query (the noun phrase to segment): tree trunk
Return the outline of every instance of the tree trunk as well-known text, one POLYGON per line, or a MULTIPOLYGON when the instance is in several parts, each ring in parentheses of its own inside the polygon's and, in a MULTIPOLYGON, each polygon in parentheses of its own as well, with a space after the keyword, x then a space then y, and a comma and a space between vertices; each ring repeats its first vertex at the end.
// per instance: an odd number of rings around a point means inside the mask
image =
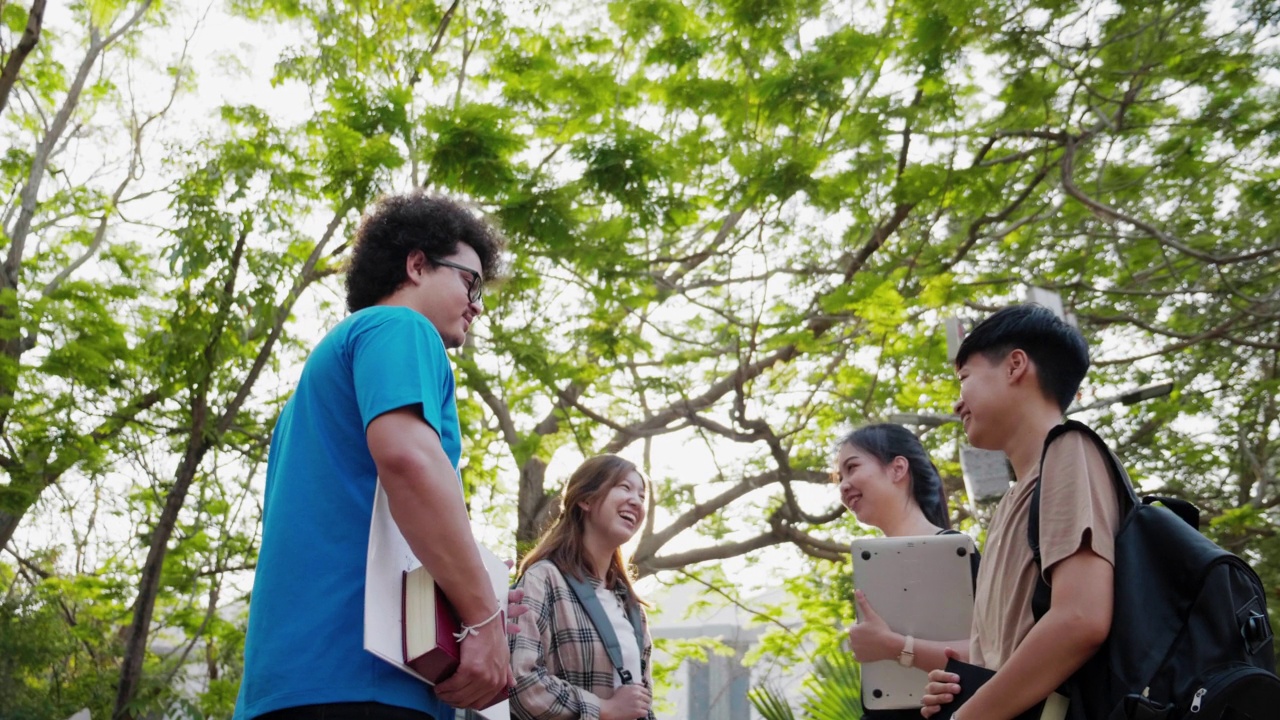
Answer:
POLYGON ((28 14, 28 23, 17 45, 12 52, 0 73, 0 114, 7 105, 7 100, 17 80, 22 66, 30 53, 35 47, 39 39, 46 2, 46 0, 34 0, 28 14))
POLYGON ((5 547, 12 538, 22 518, 23 513, 11 513, 0 509, 0 548, 5 547))
POLYGON ((517 554, 522 557, 538 538, 550 513, 549 507, 554 505, 553 498, 546 495, 545 486, 546 462, 534 457, 526 461, 520 471, 517 530, 516 534, 517 554))
POLYGON ((140 685, 144 658, 164 561, 176 523, 200 463, 209 446, 204 431, 207 410, 201 401, 193 411, 193 429, 188 450, 160 517, 153 530, 148 556, 142 570, 138 596, 134 607, 133 618, 127 637, 113 718, 131 720, 134 716, 130 708, 140 685))

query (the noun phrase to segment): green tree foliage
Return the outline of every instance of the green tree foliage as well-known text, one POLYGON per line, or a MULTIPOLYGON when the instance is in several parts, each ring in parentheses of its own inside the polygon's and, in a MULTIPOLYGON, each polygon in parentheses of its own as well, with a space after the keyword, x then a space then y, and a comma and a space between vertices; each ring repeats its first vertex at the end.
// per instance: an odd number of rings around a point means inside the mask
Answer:
POLYGON ((285 328, 305 288, 334 272, 338 230, 354 217, 346 197, 328 205, 320 179, 326 167, 350 185, 370 185, 364 158, 325 158, 302 128, 284 129, 253 106, 225 107, 212 137, 190 134, 168 157, 156 158, 146 145, 188 85, 185 46, 172 65, 157 68, 136 60, 142 28, 167 23, 166 14, 144 3, 79 7, 72 17, 88 38, 85 58, 69 86, 52 54, 82 40, 73 34, 25 73, 7 119, 15 141, 28 133, 36 144, 29 163, 10 162, 12 194, 6 221, 8 305, 8 398, 4 410, 5 467, 0 533, 22 569, 6 586, 14 619, 40 615, 65 571, 115 590, 80 604, 65 596, 58 617, 79 630, 92 615, 108 628, 101 636, 81 638, 91 662, 71 661, 40 676, 27 666, 12 671, 27 687, 81 688, 49 695, 47 716, 65 716, 86 705, 97 715, 133 716, 169 706, 200 654, 206 662, 203 693, 191 705, 217 717, 229 714, 235 693, 240 651, 235 605, 244 603, 238 590, 224 609, 224 577, 254 563, 258 513, 250 482, 259 472, 279 394, 257 395, 254 386, 301 344, 285 328), (89 524, 74 530, 72 557, 10 539, 20 520, 36 506, 89 524), (122 160, 108 154, 100 167, 56 166, 58 157, 78 158, 97 133, 110 151, 112 139, 127 139, 122 160), (160 97, 136 90, 132 73, 157 71, 168 87, 160 97), (86 79, 96 63, 106 68, 91 87, 86 79), (316 217, 330 216, 321 234, 312 233, 316 217), (161 222, 138 221, 136 212, 157 214, 161 222), (143 172, 149 162, 162 166, 157 178, 143 172), (118 499, 107 496, 128 478, 118 499), (102 686, 116 697, 104 706, 102 686), (111 193, 94 189, 106 177, 111 193), (159 103, 149 115, 139 106, 159 103), (122 522, 135 531, 122 537, 122 522))
MULTIPOLYGON (((194 67, 180 47, 149 42, 160 33, 201 34, 194 5, 142 1, 76 4, 23 41, 41 5, 0 5, 0 54, 17 71, 0 112, 0 251, 0 527, 6 635, 0 701, 34 717, 163 711, 226 717, 238 684, 245 591, 257 544, 257 491, 268 434, 301 356, 339 312, 335 279, 358 212, 378 193, 418 186, 467 198, 500 222, 513 241, 508 279, 486 297, 486 316, 458 358, 465 482, 476 519, 511 534, 522 553, 559 511, 559 461, 610 450, 640 457, 656 483, 634 560, 641 575, 679 570, 736 596, 721 566, 777 547, 817 568, 787 582, 815 645, 775 637, 764 651, 801 658, 836 654, 848 610, 844 558, 854 526, 826 485, 832 442, 848 426, 900 412, 948 412, 956 393, 939 326, 946 315, 974 320, 1036 286, 1058 291, 1096 350, 1083 404, 1159 379, 1177 383, 1172 396, 1132 406, 1106 404, 1083 414, 1117 447, 1143 485, 1191 497, 1205 509, 1213 537, 1252 560, 1274 593, 1280 584, 1275 538, 1280 462, 1280 303, 1276 192, 1280 114, 1275 2, 972 0, 839 3, 822 0, 649 0, 510 4, 469 0, 337 3, 285 0, 234 4, 239 20, 294 39, 276 60, 273 87, 306 97, 304 112, 289 118, 243 95, 202 124, 178 128, 165 119, 190 108, 216 70, 194 67)), ((950 491, 958 491, 958 426, 926 433, 950 491)), ((957 521, 975 512, 954 496, 957 521)))
MULTIPOLYGON (((1267 227, 1271 194, 1245 191, 1274 173, 1275 86, 1258 78, 1274 68, 1275 56, 1260 49, 1276 32, 1271 8, 1253 4, 1214 18, 1208 5, 901 3, 851 12, 836 5, 639 2, 613 5, 595 32, 558 34, 541 26, 493 66, 505 81, 507 103, 544 122, 542 135, 577 130, 543 154, 544 187, 568 177, 572 192, 538 188, 539 203, 571 228, 573 256, 564 256, 550 233, 531 232, 510 206, 500 211, 525 251, 516 272, 556 280, 554 306, 494 312, 492 343, 545 388, 518 396, 555 402, 535 425, 504 420, 528 414, 529 404, 501 405, 500 392, 483 392, 495 414, 522 468, 518 539, 529 543, 555 509, 555 490, 540 470, 566 440, 586 453, 656 443, 664 436, 735 450, 714 478, 658 478, 666 525, 646 529, 636 556, 642 573, 724 558, 789 542, 817 555, 839 553, 820 529, 840 514, 833 494, 819 507, 804 507, 794 486, 821 480, 837 428, 900 411, 947 410, 955 394, 938 329, 945 313, 973 319, 1035 285, 1059 290, 1095 345, 1099 370, 1085 388, 1086 400, 1155 378, 1172 377, 1180 390, 1166 402, 1092 416, 1125 452, 1141 477, 1176 486, 1204 478, 1193 497, 1222 486, 1242 488, 1233 503, 1274 503, 1220 440, 1220 383, 1232 383, 1234 398, 1274 399, 1276 236, 1267 227), (664 555, 677 534, 707 530, 703 547, 664 555), (564 302, 587 304, 574 318, 563 313, 564 302), (1189 445, 1207 461, 1187 466, 1189 445)), ((1247 446, 1259 476, 1274 477, 1277 427, 1263 412, 1247 446)), ((951 429, 930 444, 952 458, 958 433, 951 429)))
MULTIPOLYGON (((17 571, 36 583, 35 591, 18 596, 8 596, 0 606, 0 677, 0 689, 5 717, 20 719, 66 717, 82 707, 106 707, 114 695, 117 676, 116 655, 105 651, 112 647, 112 625, 109 619, 91 611, 89 606, 119 593, 119 588, 107 588, 90 577, 61 579, 45 576, 33 567, 23 567, 17 571)), ((15 578, 5 576, 6 583, 13 583, 15 578)))

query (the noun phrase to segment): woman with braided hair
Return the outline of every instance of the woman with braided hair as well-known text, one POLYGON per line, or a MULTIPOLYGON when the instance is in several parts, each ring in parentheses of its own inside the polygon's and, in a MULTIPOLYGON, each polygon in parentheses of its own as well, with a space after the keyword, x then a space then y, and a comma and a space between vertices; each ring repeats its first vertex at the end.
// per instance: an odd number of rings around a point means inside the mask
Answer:
MULTIPOLYGON (((938 472, 918 438, 903 426, 892 424, 875 424, 862 427, 844 437, 838 447, 836 465, 841 502, 855 515, 859 523, 877 528, 887 537, 922 536, 957 532, 950 529, 946 495, 938 472)), ((955 638, 935 640, 905 636, 894 631, 877 615, 861 591, 855 591, 858 622, 849 628, 850 649, 860 663, 892 660, 911 665, 926 672, 944 667, 947 659, 943 651, 949 647, 958 649, 963 660, 967 655, 968 641, 955 638)), ((869 720, 904 720, 920 718, 920 709, 866 710, 864 716, 869 720)), ((976 578, 978 557, 976 551, 972 556, 976 578)))

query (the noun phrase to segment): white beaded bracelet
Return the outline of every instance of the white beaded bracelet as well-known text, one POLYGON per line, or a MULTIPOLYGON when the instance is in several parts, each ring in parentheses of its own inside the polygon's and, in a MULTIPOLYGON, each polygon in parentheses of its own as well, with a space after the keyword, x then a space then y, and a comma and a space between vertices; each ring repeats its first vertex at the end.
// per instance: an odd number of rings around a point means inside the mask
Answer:
POLYGON ((503 610, 500 606, 494 613, 482 622, 472 625, 463 625, 460 632, 454 633, 454 637, 460 642, 470 635, 479 635, 478 629, 488 624, 503 614, 503 610))

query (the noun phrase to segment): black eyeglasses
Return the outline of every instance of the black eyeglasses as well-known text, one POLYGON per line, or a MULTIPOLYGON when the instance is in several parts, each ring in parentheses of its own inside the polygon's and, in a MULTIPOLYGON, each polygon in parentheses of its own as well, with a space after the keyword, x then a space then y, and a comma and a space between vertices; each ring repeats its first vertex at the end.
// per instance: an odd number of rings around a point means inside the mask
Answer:
POLYGON ((471 268, 445 260, 436 259, 431 261, 436 265, 450 267, 468 273, 470 277, 467 287, 469 301, 476 304, 481 299, 483 292, 483 277, 479 272, 471 268))

